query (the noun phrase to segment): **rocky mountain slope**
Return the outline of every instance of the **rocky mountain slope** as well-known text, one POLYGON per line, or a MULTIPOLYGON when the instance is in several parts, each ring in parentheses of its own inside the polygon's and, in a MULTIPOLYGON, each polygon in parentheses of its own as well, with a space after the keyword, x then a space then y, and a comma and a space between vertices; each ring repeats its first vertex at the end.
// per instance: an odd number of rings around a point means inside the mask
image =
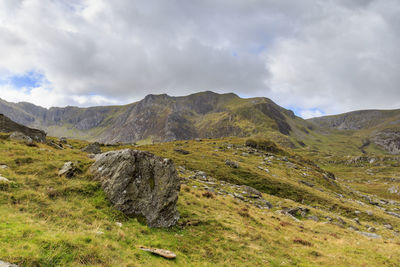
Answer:
POLYGON ((353 135, 359 136, 363 140, 362 149, 373 143, 381 147, 388 152, 394 154, 400 154, 400 110, 364 110, 362 111, 357 111, 331 116, 326 116, 307 120, 325 129, 332 129, 354 131, 353 135))
POLYGON ((0 114, 0 132, 6 133, 19 132, 27 136, 33 140, 40 142, 45 142, 46 140, 46 133, 40 130, 29 128, 20 124, 16 123, 8 118, 2 114, 0 114))
POLYGON ((73 137, 89 140, 95 140, 107 143, 131 143, 143 140, 152 141, 168 141, 210 137, 215 138, 231 136, 247 136, 272 132, 284 136, 304 134, 308 123, 295 115, 292 111, 284 109, 267 98, 257 98, 243 99, 232 93, 228 94, 219 94, 208 91, 181 97, 172 97, 165 94, 161 95, 148 95, 142 100, 125 106, 111 106, 84 108, 72 107, 46 109, 29 103, 10 103, 0 99, 0 112, 17 122, 32 127, 36 127, 46 131, 49 135, 73 137))

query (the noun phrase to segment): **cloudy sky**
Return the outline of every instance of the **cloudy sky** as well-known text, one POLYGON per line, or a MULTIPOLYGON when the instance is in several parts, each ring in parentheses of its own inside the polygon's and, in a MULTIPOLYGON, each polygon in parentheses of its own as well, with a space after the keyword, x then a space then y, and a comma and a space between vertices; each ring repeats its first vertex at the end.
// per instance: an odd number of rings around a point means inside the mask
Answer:
POLYGON ((371 108, 400 108, 400 1, 393 0, 172 0, 0 0, 0 98, 13 102, 28 101, 45 107, 71 105, 84 106, 127 103, 139 100, 148 94, 167 93, 171 95, 184 95, 200 91, 234 92, 243 97, 265 96, 305 117, 371 108))

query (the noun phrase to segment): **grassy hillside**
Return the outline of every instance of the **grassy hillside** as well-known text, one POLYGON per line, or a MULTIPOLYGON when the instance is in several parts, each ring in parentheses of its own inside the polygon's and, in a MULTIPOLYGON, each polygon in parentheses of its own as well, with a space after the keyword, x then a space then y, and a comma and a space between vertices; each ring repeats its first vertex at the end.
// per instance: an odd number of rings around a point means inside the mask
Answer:
MULTIPOLYGON (((92 181, 87 169, 93 162, 80 150, 86 143, 81 141, 69 141, 73 149, 57 150, 41 143, 34 147, 7 140, 7 135, 3 133, 0 137, 0 165, 5 164, 8 168, 0 168, 0 175, 9 179, 11 183, 0 182, 0 260, 17 263, 24 266, 185 266, 396 266, 400 260, 399 250, 400 242, 397 232, 400 227, 400 219, 386 213, 382 208, 395 211, 398 202, 377 206, 369 204, 364 197, 354 193, 348 186, 356 187, 362 194, 373 193, 389 200, 399 200, 398 196, 381 194, 364 184, 361 173, 370 170, 374 172, 385 170, 374 178, 376 184, 384 186, 384 176, 396 176, 398 166, 392 161, 376 160, 381 166, 348 166, 338 161, 331 161, 329 156, 318 157, 306 149, 295 152, 280 148, 273 153, 248 147, 242 138, 208 139, 200 141, 183 141, 134 147, 174 159, 182 180, 182 187, 177 207, 181 215, 180 224, 170 229, 151 229, 113 209, 97 183, 92 181), (171 250, 177 254, 177 260, 170 261, 139 250, 140 246, 156 247, 171 250), (71 160, 79 166, 81 173, 73 178, 69 179, 56 175, 63 163, 71 160), (264 199, 273 205, 272 210, 260 205, 262 200, 245 196, 242 185, 250 185, 262 191, 264 199), (293 217, 279 211, 294 207, 308 208, 306 214, 297 214, 293 217), (368 232, 372 226, 382 238, 371 239, 350 228, 355 227, 361 232, 368 232), (323 177, 329 173, 315 165, 311 160, 317 161, 323 168, 334 172, 340 178, 336 181, 323 177), (224 163, 227 158, 240 164, 237 169, 229 167, 224 163), (198 171, 207 172, 207 179, 198 178, 198 171), (310 221, 306 216, 318 216, 319 222, 310 221), (394 230, 385 229, 384 224, 390 224, 394 230), (361 226, 354 221, 355 216, 359 218, 361 226), (185 156, 178 149, 189 151, 185 156)), ((123 148, 128 146, 102 147, 103 151, 123 148)))

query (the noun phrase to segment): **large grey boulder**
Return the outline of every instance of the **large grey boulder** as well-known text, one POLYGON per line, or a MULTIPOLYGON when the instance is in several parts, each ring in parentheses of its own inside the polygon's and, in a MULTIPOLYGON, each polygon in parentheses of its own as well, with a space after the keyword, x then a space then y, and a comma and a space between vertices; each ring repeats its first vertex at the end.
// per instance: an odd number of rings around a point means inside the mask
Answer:
POLYGON ((150 153, 136 150, 126 149, 122 150, 106 152, 95 157, 95 163, 91 166, 90 171, 94 174, 94 178, 100 182, 103 189, 112 204, 126 215, 145 219, 148 226, 153 227, 169 227, 175 225, 179 218, 179 213, 177 212, 176 205, 180 188, 180 181, 173 163, 171 160, 158 157, 150 153))

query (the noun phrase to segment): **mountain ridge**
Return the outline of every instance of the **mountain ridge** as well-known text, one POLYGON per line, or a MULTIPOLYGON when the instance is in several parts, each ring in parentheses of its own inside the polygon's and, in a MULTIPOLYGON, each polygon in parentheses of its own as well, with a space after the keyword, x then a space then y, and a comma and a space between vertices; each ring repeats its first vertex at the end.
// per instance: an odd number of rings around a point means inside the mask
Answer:
POLYGON ((233 93, 220 94, 209 91, 205 91, 185 96, 170 96, 166 94, 155 95, 151 93, 141 100, 130 104, 118 106, 99 106, 84 108, 69 106, 63 108, 53 107, 48 109, 25 102, 15 103, 0 100, 0 111, 15 121, 30 127, 35 127, 47 131, 50 135, 71 137, 110 143, 122 142, 127 143, 144 140, 153 141, 168 141, 212 137, 216 138, 231 136, 247 136, 269 132, 273 132, 283 136, 288 136, 295 132, 299 133, 301 128, 308 124, 304 120, 296 116, 292 111, 283 108, 266 97, 242 98, 233 93))

